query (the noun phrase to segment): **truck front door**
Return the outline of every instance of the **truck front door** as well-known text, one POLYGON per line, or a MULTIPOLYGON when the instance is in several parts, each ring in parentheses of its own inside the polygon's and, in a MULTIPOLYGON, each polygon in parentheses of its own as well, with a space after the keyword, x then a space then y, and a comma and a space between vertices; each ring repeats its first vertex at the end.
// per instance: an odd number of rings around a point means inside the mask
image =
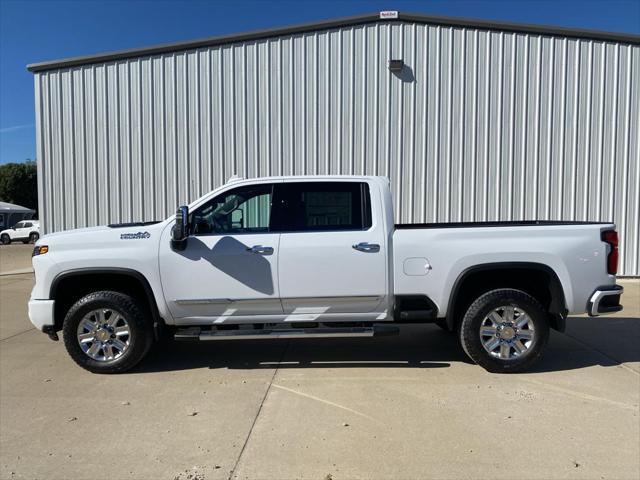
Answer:
POLYGON ((169 308, 177 324, 206 324, 242 321, 242 317, 258 315, 282 315, 277 279, 278 275, 279 235, 270 229, 271 202, 274 184, 254 184, 229 190, 215 197, 191 212, 189 222, 192 230, 185 249, 181 251, 171 249, 167 229, 161 243, 159 263, 163 291, 169 308))

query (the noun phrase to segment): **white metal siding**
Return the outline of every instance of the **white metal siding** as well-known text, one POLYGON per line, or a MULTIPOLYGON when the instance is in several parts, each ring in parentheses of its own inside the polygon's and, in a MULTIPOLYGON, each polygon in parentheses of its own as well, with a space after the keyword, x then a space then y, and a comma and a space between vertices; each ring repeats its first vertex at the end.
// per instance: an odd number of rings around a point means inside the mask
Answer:
POLYGON ((389 176, 392 180, 397 222, 512 220, 524 219, 615 220, 621 236, 621 274, 640 275, 640 46, 623 43, 398 22, 381 22, 63 69, 35 73, 40 212, 45 232, 112 222, 160 219, 171 215, 177 207, 222 184, 232 173, 247 177, 300 174, 364 174, 389 176), (388 71, 386 64, 391 59, 403 59, 407 67, 399 76, 388 71))

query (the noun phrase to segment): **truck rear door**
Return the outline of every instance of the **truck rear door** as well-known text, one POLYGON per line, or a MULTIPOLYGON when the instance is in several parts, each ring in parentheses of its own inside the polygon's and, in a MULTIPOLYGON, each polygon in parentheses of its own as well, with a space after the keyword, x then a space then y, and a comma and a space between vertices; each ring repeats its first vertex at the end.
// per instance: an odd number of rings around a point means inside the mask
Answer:
POLYGON ((383 218, 379 201, 372 205, 369 184, 362 181, 309 181, 286 182, 275 186, 274 193, 273 223, 276 230, 281 232, 278 275, 281 300, 285 314, 333 314, 356 313, 367 314, 366 319, 377 319, 386 307, 387 283, 387 248, 384 227, 378 219, 383 218))

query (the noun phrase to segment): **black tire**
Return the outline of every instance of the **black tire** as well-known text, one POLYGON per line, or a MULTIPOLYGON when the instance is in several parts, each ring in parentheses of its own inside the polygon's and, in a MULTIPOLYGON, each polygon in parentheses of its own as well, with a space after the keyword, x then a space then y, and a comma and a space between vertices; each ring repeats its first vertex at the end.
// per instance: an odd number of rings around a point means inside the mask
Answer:
POLYGON ((39 238, 39 234, 35 232, 32 232, 29 236, 29 243, 31 243, 33 244, 37 242, 39 238))
POLYGON ((461 323, 459 333, 462 346, 466 354, 476 363, 488 371, 495 373, 515 373, 525 371, 538 361, 548 341, 549 335, 549 326, 546 312, 540 303, 533 297, 523 291, 512 289, 496 289, 483 294, 472 303, 465 314, 461 323), (531 320, 536 333, 526 352, 515 358, 502 359, 490 354, 483 345, 480 333, 481 326, 490 313, 501 306, 513 306, 525 312, 531 320))
POLYGON ((148 352, 153 342, 153 329, 150 320, 143 314, 145 310, 135 298, 119 292, 109 291, 97 291, 84 296, 69 309, 64 320, 63 329, 63 337, 65 346, 72 359, 81 367, 91 372, 108 374, 125 372, 134 367, 148 352), (125 318, 128 324, 130 333, 129 345, 120 356, 110 360, 97 360, 91 357, 82 350, 78 341, 77 333, 79 324, 87 314, 94 310, 103 308, 113 310, 125 318))
POLYGON ((8 234, 3 234, 0 238, 0 243, 4 244, 2 245, 7 245, 11 243, 11 240, 8 234))

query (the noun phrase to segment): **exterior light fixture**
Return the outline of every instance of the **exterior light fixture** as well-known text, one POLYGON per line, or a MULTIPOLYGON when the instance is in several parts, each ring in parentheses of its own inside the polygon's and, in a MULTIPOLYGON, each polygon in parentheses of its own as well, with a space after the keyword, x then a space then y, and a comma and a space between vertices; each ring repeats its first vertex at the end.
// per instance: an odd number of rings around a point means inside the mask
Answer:
POLYGON ((388 69, 392 72, 397 73, 401 72, 404 67, 404 63, 403 60, 389 60, 388 63, 388 69))

